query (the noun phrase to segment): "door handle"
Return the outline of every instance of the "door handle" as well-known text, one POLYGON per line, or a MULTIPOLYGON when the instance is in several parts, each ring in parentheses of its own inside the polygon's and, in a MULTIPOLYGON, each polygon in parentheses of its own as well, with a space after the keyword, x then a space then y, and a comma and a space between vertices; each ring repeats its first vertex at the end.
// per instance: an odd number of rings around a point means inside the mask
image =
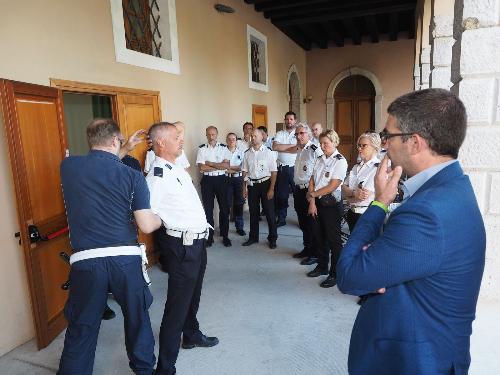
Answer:
POLYGON ((29 225, 28 227, 29 239, 31 244, 36 243, 40 241, 47 241, 62 235, 67 232, 69 231, 69 227, 67 226, 61 229, 51 233, 47 235, 41 235, 38 229, 35 225, 29 225))
POLYGON ((15 238, 18 238, 19 245, 21 245, 21 233, 19 232, 17 232, 14 234, 15 238))

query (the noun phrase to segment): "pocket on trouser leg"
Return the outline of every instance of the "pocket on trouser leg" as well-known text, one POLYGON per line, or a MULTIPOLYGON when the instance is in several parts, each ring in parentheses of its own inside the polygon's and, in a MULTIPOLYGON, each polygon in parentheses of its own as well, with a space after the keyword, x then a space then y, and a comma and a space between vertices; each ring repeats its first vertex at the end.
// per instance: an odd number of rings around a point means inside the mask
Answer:
POLYGON ((144 311, 148 311, 153 301, 153 297, 151 292, 148 286, 145 286, 143 289, 143 296, 144 298, 143 303, 144 311))

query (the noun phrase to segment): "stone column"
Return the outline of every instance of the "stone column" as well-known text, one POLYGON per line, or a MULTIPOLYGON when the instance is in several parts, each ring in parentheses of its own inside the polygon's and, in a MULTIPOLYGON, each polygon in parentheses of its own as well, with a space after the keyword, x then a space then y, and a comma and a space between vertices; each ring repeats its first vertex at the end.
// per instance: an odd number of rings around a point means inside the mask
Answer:
POLYGON ((487 235, 487 243, 486 264, 481 291, 481 298, 500 300, 500 156, 498 152, 500 143, 500 105, 498 89, 500 76, 500 0, 463 0, 463 11, 461 23, 460 62, 459 67, 461 79, 452 90, 457 90, 467 109, 468 117, 468 126, 466 139, 460 153, 460 160, 473 184, 486 227, 487 235))
POLYGON ((430 87, 449 89, 452 87, 451 76, 452 48, 455 42, 453 35, 454 9, 454 0, 441 0, 434 3, 433 16, 431 24, 432 33, 431 46, 432 50, 431 57, 430 87))

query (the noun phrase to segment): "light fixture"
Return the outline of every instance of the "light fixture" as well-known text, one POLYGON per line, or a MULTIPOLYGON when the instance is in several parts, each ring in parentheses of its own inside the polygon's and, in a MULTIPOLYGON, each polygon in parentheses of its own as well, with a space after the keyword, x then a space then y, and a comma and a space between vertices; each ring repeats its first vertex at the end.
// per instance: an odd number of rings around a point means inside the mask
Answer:
POLYGON ((307 95, 305 98, 304 96, 303 103, 307 104, 311 102, 313 98, 313 96, 311 95, 307 95))
POLYGON ((218 12, 223 13, 233 13, 235 12, 234 8, 231 7, 223 4, 218 3, 214 5, 214 7, 218 12))

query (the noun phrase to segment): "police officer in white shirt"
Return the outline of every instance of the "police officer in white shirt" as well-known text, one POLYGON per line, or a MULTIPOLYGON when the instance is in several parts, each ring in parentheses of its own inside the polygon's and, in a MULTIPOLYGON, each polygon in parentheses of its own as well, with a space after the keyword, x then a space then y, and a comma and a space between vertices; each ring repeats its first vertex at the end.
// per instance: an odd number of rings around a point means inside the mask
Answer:
POLYGON ((381 140, 379 134, 372 132, 365 132, 357 139, 357 148, 360 159, 360 163, 356 164, 349 173, 346 183, 342 185, 342 192, 350 207, 347 212, 346 219, 351 233, 356 223, 367 208, 374 199, 374 177, 380 162, 378 156, 381 146, 381 140))
POLYGON ((242 169, 244 178, 243 194, 245 198, 248 197, 250 216, 250 228, 249 239, 241 245, 248 246, 259 241, 259 219, 260 207, 259 202, 261 203, 267 220, 269 232, 268 239, 269 248, 276 249, 277 231, 276 222, 274 216, 274 187, 276 179, 277 171, 276 159, 272 150, 262 144, 263 135, 261 129, 255 129, 252 134, 252 147, 245 152, 242 169))
POLYGON ((286 129, 278 132, 275 137, 273 143, 273 150, 278 152, 278 157, 277 161, 278 167, 278 172, 276 186, 276 200, 275 198, 276 207, 277 225, 278 227, 286 225, 286 221, 289 193, 293 192, 294 186, 293 178, 294 174, 294 167, 296 154, 286 152, 290 147, 296 145, 297 141, 295 135, 295 130, 296 116, 294 112, 290 111, 285 114, 285 118, 284 120, 286 129))
MULTIPOLYGON (((208 222, 213 228, 214 224, 213 214, 214 206, 214 198, 216 198, 219 206, 219 220, 220 234, 223 238, 223 245, 229 248, 232 244, 228 237, 229 223, 229 210, 227 200, 228 177, 226 175, 226 171, 229 166, 229 161, 231 158, 231 154, 225 144, 217 142, 218 131, 215 126, 208 126, 206 130, 207 143, 199 146, 196 161, 200 171, 203 175, 201 182, 201 188, 202 200, 208 222)), ((213 243, 213 229, 211 229, 207 243, 209 248, 213 243)))
POLYGON ((160 123, 152 126, 149 133, 157 156, 146 179, 150 190, 152 211, 158 213, 164 225, 158 237, 161 251, 167 259, 166 266, 169 274, 167 298, 159 335, 159 353, 156 375, 175 374, 175 364, 178 354, 182 333, 182 347, 188 349, 198 346, 207 347, 218 345, 217 337, 208 337, 202 334, 196 317, 198 309, 207 259, 205 242, 210 226, 206 219, 203 208, 190 176, 183 168, 176 165, 175 161, 182 151, 182 141, 174 125, 169 123, 160 123))
POLYGON ((311 138, 312 143, 319 147, 319 136, 323 131, 322 123, 316 122, 311 125, 312 135, 312 140, 311 138))
POLYGON ((241 236, 247 235, 243 228, 244 227, 243 212, 244 201, 243 194, 243 180, 241 168, 241 165, 243 161, 244 151, 239 150, 236 146, 237 138, 236 134, 231 132, 227 134, 226 139, 227 147, 231 154, 230 162, 226 174, 229 178, 227 195, 228 205, 229 208, 233 207, 233 212, 235 223, 236 232, 241 236))
POLYGON ((242 127, 243 131, 243 137, 237 139, 237 148, 243 152, 244 152, 249 148, 251 147, 251 136, 254 128, 253 123, 249 122, 245 122, 242 127))
POLYGON ((319 285, 326 288, 336 285, 336 265, 339 258, 342 246, 341 237, 341 223, 342 213, 341 186, 346 176, 348 164, 345 158, 338 152, 336 148, 340 142, 338 134, 332 130, 325 130, 319 137, 320 145, 324 155, 318 158, 315 163, 310 181, 307 196, 309 203, 308 213, 314 217, 314 236, 320 241, 317 248, 318 254, 318 263, 315 269, 308 273, 309 278, 324 275, 329 276, 319 285), (331 257, 330 272, 328 272, 328 255, 331 250, 331 257))
POLYGON ((304 258, 301 262, 302 265, 311 265, 317 263, 316 249, 317 245, 313 235, 313 219, 308 213, 308 202, 306 198, 314 164, 317 158, 323 154, 321 148, 313 144, 310 138, 312 134, 311 130, 306 124, 300 123, 295 127, 295 133, 297 140, 297 146, 293 146, 297 153, 294 169, 294 182, 295 186, 294 193, 294 207, 296 211, 300 228, 303 234, 303 240, 304 248, 301 252, 294 254, 293 258, 304 258))

